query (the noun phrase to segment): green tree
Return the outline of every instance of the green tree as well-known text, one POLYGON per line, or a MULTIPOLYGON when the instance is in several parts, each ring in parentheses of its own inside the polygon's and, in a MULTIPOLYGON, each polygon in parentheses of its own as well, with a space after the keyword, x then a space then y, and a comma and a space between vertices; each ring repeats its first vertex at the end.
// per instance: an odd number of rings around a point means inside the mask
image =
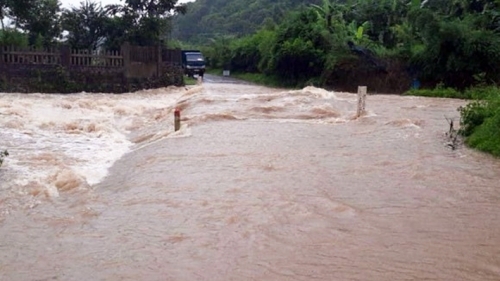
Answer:
POLYGON ((2 30, 3 32, 5 30, 5 26, 4 21, 6 19, 10 9, 9 5, 11 1, 9 0, 0 0, 0 17, 2 30))
POLYGON ((177 4, 178 0, 125 0, 124 5, 110 5, 105 8, 110 15, 112 20, 106 26, 108 41, 107 45, 116 47, 120 42, 127 41, 139 45, 147 45, 158 44, 160 40, 165 39, 170 31, 170 18, 177 14, 182 14, 186 13, 186 6, 177 4))
POLYGON ((0 0, 0 20, 2 21, 1 25, 3 30, 5 30, 4 20, 9 19, 14 20, 18 17, 26 16, 29 10, 32 9, 35 4, 35 0, 0 0))
POLYGON ((268 71, 270 71, 292 84, 297 84, 313 77, 319 76, 322 72, 325 65, 325 51, 330 50, 331 45, 324 33, 324 28, 318 25, 318 17, 316 13, 311 10, 304 10, 300 12, 292 15, 279 26, 276 31, 276 40, 272 50, 273 55, 268 65, 268 71))
POLYGON ((50 45, 54 43, 61 37, 60 15, 60 2, 57 0, 24 0, 18 1, 16 0, 12 8, 13 21, 16 27, 21 29, 28 33, 28 36, 30 45, 34 45, 39 37, 43 38, 43 45, 50 45))
POLYGON ((79 7, 74 7, 63 11, 61 19, 63 30, 68 32, 67 41, 74 49, 90 49, 94 50, 101 44, 102 44, 106 34, 105 29, 108 19, 106 12, 100 4, 86 0, 85 2, 81 2, 79 7))
POLYGON ((411 62, 422 70, 423 78, 442 82, 447 86, 463 89, 477 83, 475 76, 480 75, 488 81, 499 81, 500 61, 500 35, 489 23, 494 21, 493 14, 484 9, 488 8, 497 9, 492 5, 485 5, 480 8, 468 5, 463 1, 455 1, 449 6, 441 1, 423 4, 421 9, 413 12, 410 16, 410 22, 424 45, 419 51, 413 54, 411 62))
POLYGON ((325 23, 325 27, 327 30, 331 30, 332 24, 332 19, 337 10, 338 6, 333 4, 330 0, 323 0, 322 6, 314 4, 311 4, 311 7, 315 9, 321 18, 324 19, 325 23))
POLYGON ((113 50, 119 50, 121 45, 125 42, 130 40, 135 31, 135 25, 134 16, 127 14, 120 16, 110 16, 105 23, 104 28, 105 37, 104 46, 106 49, 113 50))
POLYGON ((158 17, 167 17, 172 15, 175 13, 186 14, 186 5, 177 5, 178 0, 125 0, 126 9, 132 10, 136 13, 141 17, 151 17, 149 18, 158 17))
POLYGON ((0 31, 0 45, 9 46, 13 46, 24 47, 28 46, 28 39, 26 35, 26 34, 20 32, 14 29, 6 28, 4 30, 0 31))
POLYGON ((207 50, 206 55, 209 61, 210 66, 218 68, 226 68, 230 66, 232 53, 231 43, 234 39, 234 36, 220 36, 216 38, 209 38, 209 44, 210 48, 207 50))

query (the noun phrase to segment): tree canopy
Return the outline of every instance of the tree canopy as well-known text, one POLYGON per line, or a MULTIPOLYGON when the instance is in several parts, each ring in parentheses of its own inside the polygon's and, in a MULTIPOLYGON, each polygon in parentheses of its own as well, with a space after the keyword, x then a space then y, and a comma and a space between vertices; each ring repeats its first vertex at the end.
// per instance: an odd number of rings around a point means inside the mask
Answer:
MULTIPOLYGON (((372 54, 366 66, 374 66, 373 72, 386 69, 379 61, 398 61, 406 66, 407 74, 413 77, 432 84, 442 83, 446 86, 450 86, 462 89, 478 83, 500 83, 500 0, 436 0, 430 1, 408 0, 322 0, 321 2, 302 6, 290 12, 279 22, 274 25, 260 26, 255 32, 244 35, 235 35, 225 44, 217 42, 227 39, 227 35, 206 40, 205 52, 215 67, 231 64, 233 71, 250 70, 276 76, 283 81, 288 81, 293 84, 302 83, 319 77, 323 82, 341 67, 351 64, 357 60, 366 60, 368 56, 359 56, 346 44, 350 42, 372 54), (374 56, 379 60, 373 64, 374 56)), ((222 12, 217 10, 216 13, 199 14, 200 19, 213 17, 222 12)), ((206 9, 215 5, 203 5, 197 1, 193 8, 206 9)), ((189 29, 178 19, 179 30, 189 29)), ((189 28, 197 27, 193 22, 189 28)), ((237 24, 237 18, 230 24, 237 24)))
POLYGON ((53 45, 65 41, 75 48, 95 49, 102 46, 116 50, 125 41, 138 45, 158 44, 165 37, 170 30, 170 18, 177 14, 182 14, 186 12, 186 6, 177 4, 178 0, 125 0, 123 4, 103 6, 92 0, 82 1, 78 7, 73 7, 62 10, 60 0, 0 0, 0 18, 2 22, 2 32, 0 38, 2 44, 26 44, 38 46, 44 46, 53 45), (25 36, 26 41, 18 39, 25 36), (8 25, 4 24, 8 19, 8 25))
POLYGON ((380 60, 372 64, 383 70, 382 60, 397 60, 406 65, 410 75, 422 80, 462 88, 478 83, 500 83, 500 0, 320 0, 316 1, 294 0, 267 1, 261 0, 199 0, 180 6, 177 0, 126 0, 121 4, 102 7, 91 0, 86 0, 76 7, 62 9, 59 0, 0 0, 0 19, 9 20, 7 25, 3 25, 0 40, 2 44, 34 45, 39 46, 57 44, 64 40, 75 48, 95 49, 101 46, 108 49, 118 49, 123 42, 127 41, 137 45, 159 44, 172 30, 173 36, 186 42, 197 43, 203 48, 212 65, 220 67, 230 65, 235 70, 246 70, 275 75, 292 83, 299 83, 318 78, 325 82, 340 66, 349 65, 352 61, 366 59, 367 56, 356 56, 346 42, 351 42, 371 53, 380 60))

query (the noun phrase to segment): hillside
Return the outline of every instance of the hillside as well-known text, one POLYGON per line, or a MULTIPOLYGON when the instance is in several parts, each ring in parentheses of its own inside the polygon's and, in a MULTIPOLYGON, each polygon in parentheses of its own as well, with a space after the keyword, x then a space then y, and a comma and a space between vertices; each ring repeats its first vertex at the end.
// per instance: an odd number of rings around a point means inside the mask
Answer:
POLYGON ((188 4, 188 14, 179 16, 174 19, 174 28, 172 34, 172 39, 193 43, 202 43, 207 39, 223 35, 243 35, 251 33, 260 27, 263 23, 268 22, 279 23, 284 16, 291 10, 295 9, 299 6, 305 4, 322 2, 318 0, 231 0, 197 0, 188 4))

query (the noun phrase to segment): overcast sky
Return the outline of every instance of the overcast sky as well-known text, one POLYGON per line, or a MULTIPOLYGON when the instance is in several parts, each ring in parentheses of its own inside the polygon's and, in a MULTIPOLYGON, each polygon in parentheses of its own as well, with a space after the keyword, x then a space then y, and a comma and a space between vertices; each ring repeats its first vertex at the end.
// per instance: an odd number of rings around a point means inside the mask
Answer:
MULTIPOLYGON (((66 8, 73 7, 71 6, 79 7, 81 2, 83 2, 86 0, 60 0, 60 3, 61 1, 63 7, 66 8)), ((97 3, 101 2, 103 6, 111 4, 119 4, 120 2, 120 0, 92 0, 92 2, 97 2, 97 3)), ((182 3, 194 1, 192 0, 179 0, 178 3, 182 3)))

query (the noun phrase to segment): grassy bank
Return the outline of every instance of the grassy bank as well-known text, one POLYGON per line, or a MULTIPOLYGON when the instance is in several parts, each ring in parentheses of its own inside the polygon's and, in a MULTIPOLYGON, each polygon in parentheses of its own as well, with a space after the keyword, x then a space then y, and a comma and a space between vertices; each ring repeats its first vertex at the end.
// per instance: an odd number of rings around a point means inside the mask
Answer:
POLYGON ((470 99, 472 98, 471 93, 472 95, 471 91, 469 91, 461 92, 452 88, 448 88, 438 87, 434 89, 412 89, 404 93, 403 95, 416 96, 430 97, 447 98, 470 99))
POLYGON ((439 85, 433 89, 412 89, 403 93, 403 95, 410 96, 430 97, 437 98, 444 98, 465 99, 471 99, 474 97, 476 89, 470 89, 465 91, 461 91, 451 88, 439 85))
POLYGON ((217 75, 221 76, 223 74, 223 70, 220 68, 215 68, 209 67, 211 68, 207 68, 205 72, 207 74, 217 75))
POLYGON ((235 78, 250 82, 257 84, 266 86, 270 87, 289 88, 293 88, 288 85, 285 85, 278 80, 277 78, 258 73, 231 73, 231 76, 235 78))
POLYGON ((184 85, 195 85, 197 84, 197 80, 196 78, 186 77, 188 76, 183 76, 184 85))

